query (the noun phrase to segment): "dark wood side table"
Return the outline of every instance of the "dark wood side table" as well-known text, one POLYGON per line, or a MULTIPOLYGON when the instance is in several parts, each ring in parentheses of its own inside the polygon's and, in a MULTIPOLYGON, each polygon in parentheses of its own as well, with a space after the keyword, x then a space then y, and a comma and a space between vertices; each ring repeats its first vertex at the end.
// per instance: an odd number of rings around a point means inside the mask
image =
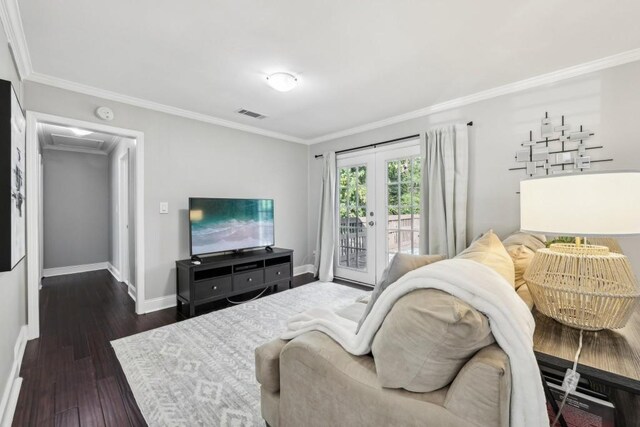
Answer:
MULTIPOLYGON (((583 345, 577 369, 582 379, 586 379, 592 389, 606 395, 616 408, 616 427, 627 426, 640 427, 640 310, 638 308, 624 328, 615 330, 605 330, 594 332, 585 331, 583 335, 583 345)), ((563 372, 572 365, 578 347, 580 331, 560 323, 534 310, 536 325, 534 336, 534 351, 541 370, 550 369, 563 372)))

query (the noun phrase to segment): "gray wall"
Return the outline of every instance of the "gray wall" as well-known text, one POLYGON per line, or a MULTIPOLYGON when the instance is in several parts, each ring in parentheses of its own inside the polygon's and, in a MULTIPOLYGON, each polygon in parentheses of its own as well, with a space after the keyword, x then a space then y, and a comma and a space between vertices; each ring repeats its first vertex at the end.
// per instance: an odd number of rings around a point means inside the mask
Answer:
POLYGON ((301 265, 307 256, 307 212, 308 146, 296 144, 105 100, 27 81, 25 85, 25 101, 27 109, 82 120, 100 122, 94 115, 95 108, 103 104, 114 109, 115 117, 110 125, 142 131, 145 135, 144 158, 144 204, 146 267, 146 300, 175 294, 175 260, 188 258, 188 196, 208 197, 271 198, 275 199, 276 245, 295 249, 295 265, 301 265), (169 202, 170 214, 159 215, 159 205, 161 201, 169 202))
MULTIPOLYGON (((26 259, 24 259, 10 272, 0 272, 0 290, 2 297, 0 301, 0 396, 4 391, 14 357, 14 347, 21 327, 26 324, 26 259)), ((24 105, 21 86, 9 51, 4 29, 0 33, 0 79, 9 80, 13 83, 19 98, 24 105)))
POLYGON ((109 210, 110 193, 109 158, 105 155, 49 150, 43 150, 44 178, 44 256, 43 265, 45 269, 108 262, 110 233, 109 210))
MULTIPOLYGON (((309 203, 309 251, 315 248, 322 160, 312 158, 318 153, 382 141, 423 132, 433 126, 473 120, 474 126, 470 129, 470 172, 468 221, 469 239, 491 228, 503 235, 519 228, 519 199, 516 194, 520 180, 525 178, 523 171, 507 171, 515 166, 514 156, 520 142, 528 139, 528 131, 539 127, 540 119, 547 110, 551 116, 565 115, 569 124, 582 124, 597 134, 590 144, 604 145, 604 149, 592 152, 593 158, 614 158, 614 162, 594 165, 594 169, 640 169, 640 136, 637 129, 637 123, 640 113, 640 66, 640 61, 553 84, 480 102, 463 107, 311 146, 310 152, 309 203)), ((640 238, 634 237, 620 239, 624 249, 636 271, 640 276, 640 238)))

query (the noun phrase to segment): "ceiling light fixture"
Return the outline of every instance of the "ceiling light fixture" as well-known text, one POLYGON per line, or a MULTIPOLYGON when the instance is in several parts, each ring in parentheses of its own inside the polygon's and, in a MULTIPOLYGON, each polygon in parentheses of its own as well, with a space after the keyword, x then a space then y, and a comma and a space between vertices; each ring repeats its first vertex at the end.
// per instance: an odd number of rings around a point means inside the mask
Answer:
POLYGON ((77 136, 85 136, 90 134, 94 132, 90 131, 89 131, 76 128, 70 128, 68 129, 72 132, 77 136))
POLYGON ((297 86, 298 80, 294 75, 287 73, 283 72, 279 72, 270 75, 266 77, 267 83, 274 89, 281 92, 287 92, 291 90, 297 86))

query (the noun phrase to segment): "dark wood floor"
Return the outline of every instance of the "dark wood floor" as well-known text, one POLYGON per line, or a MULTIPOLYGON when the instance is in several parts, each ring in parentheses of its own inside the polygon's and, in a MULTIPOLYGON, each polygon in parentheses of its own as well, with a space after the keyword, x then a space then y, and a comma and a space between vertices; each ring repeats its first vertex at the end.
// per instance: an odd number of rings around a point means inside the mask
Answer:
MULTIPOLYGON (((138 408, 126 379, 110 343, 112 340, 184 320, 174 307, 140 316, 135 314, 134 303, 128 295, 125 286, 115 281, 108 271, 101 271, 48 278, 44 280, 40 296, 40 307, 41 337, 27 343, 20 374, 23 382, 13 422, 14 426, 141 426, 146 424, 138 408)), ((294 278, 294 287, 314 281, 311 273, 294 278)), ((198 313, 220 309, 229 305, 225 302, 220 302, 204 308, 198 313)))

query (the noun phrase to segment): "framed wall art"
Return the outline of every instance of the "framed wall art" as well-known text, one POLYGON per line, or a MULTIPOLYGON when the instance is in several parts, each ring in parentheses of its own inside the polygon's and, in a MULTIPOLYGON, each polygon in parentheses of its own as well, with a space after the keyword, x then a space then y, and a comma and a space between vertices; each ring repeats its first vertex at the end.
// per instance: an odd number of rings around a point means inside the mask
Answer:
POLYGON ((26 222, 25 163, 26 127, 25 117, 12 84, 8 81, 0 80, 0 224, 0 271, 10 271, 23 259, 26 253, 26 222))

